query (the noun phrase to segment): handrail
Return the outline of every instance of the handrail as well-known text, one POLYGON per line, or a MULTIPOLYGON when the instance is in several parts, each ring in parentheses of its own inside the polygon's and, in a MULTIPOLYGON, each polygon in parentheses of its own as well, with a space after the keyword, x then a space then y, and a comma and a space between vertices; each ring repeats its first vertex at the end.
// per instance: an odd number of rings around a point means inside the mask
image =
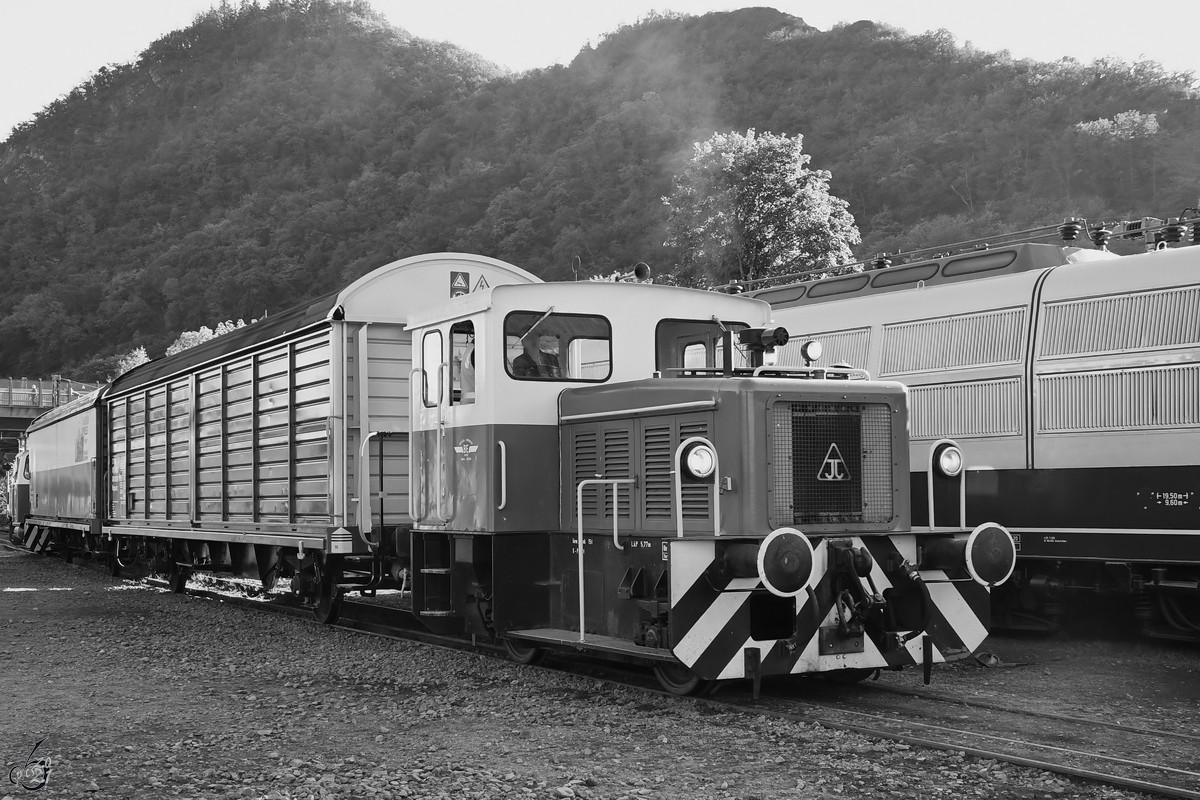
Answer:
MULTIPOLYGON (((934 454, 941 445, 946 444, 957 447, 962 455, 962 467, 958 476, 959 484, 959 529, 967 530, 966 517, 966 488, 965 484, 967 472, 966 453, 953 439, 942 438, 933 442, 929 449, 927 480, 928 526, 931 531, 939 529, 935 519, 934 475, 937 468, 934 463, 934 454)), ((941 529, 954 529, 953 525, 940 526, 941 529)))
MULTIPOLYGON (((609 479, 598 477, 593 479, 585 479, 577 484, 576 500, 577 516, 577 539, 579 598, 579 642, 585 642, 585 622, 584 551, 583 524, 583 491, 586 486, 596 484, 613 485, 614 489, 613 538, 617 549, 624 550, 619 541, 619 493, 616 487, 622 484, 634 484, 637 479, 609 479)), ((602 503, 606 492, 601 497, 602 503)))
POLYGON ((500 501, 497 507, 498 512, 504 510, 507 502, 507 454, 506 445, 503 440, 498 440, 498 444, 500 449, 500 501))
MULTIPOLYGON (((417 489, 418 473, 424 472, 416 462, 416 446, 417 436, 411 435, 409 441, 409 515, 416 522, 422 522, 425 517, 425 506, 422 501, 419 515, 413 511, 418 498, 417 489)), ((422 402, 423 387, 417 387, 414 384, 416 375, 421 372, 421 368, 413 368, 410 372, 409 386, 410 402, 409 414, 411 423, 417 422, 417 404, 422 402)), ((411 427, 414 434, 417 433, 415 423, 411 427)))
POLYGON ((443 524, 449 522, 454 516, 453 510, 447 510, 443 508, 442 497, 448 498, 446 503, 451 503, 455 499, 453 493, 448 491, 449 476, 448 461, 446 454, 446 420, 445 416, 447 403, 449 398, 444 389, 444 379, 448 369, 447 362, 440 362, 436 371, 438 387, 437 424, 437 467, 440 478, 439 485, 439 497, 434 500, 435 515, 439 522, 443 524))
POLYGON ((683 441, 676 449, 672 465, 672 471, 677 527, 677 538, 683 538, 682 481, 679 471, 680 458, 685 448, 694 443, 703 443, 711 449, 714 457, 713 498, 714 537, 720 537, 720 503, 721 485, 719 467, 719 458, 715 446, 705 437, 695 436, 683 441))
MULTIPOLYGON (((376 550, 380 542, 372 542, 368 536, 372 529, 372 524, 370 500, 370 467, 367 459, 370 440, 378 435, 380 431, 369 431, 363 438, 360 448, 359 471, 359 494, 358 501, 359 523, 359 538, 372 550, 376 550)), ((384 479, 381 471, 381 484, 384 479)))

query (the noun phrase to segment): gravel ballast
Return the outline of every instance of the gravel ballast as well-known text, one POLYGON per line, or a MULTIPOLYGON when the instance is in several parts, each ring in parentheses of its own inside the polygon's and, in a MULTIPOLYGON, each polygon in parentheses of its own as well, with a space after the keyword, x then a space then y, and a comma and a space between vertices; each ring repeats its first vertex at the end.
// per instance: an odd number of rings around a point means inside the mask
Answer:
POLYGON ((927 750, 618 687, 587 678, 522 667, 493 658, 324 628, 309 622, 153 589, 45 558, 0 548, 0 667, 6 700, 0 722, 0 800, 52 798, 455 798, 769 798, 1034 797, 1131 798, 1133 794, 949 752, 927 750), (36 764, 25 767, 36 744, 35 757, 51 760, 45 787, 34 791, 36 764))

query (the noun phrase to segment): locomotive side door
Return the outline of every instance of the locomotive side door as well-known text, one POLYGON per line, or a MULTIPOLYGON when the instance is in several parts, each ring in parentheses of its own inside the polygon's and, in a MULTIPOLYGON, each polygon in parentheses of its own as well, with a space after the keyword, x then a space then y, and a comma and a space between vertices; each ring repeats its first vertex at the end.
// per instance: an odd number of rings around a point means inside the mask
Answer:
POLYGON ((413 373, 412 487, 414 497, 412 515, 419 527, 475 531, 486 530, 491 522, 490 515, 492 437, 490 429, 481 422, 487 406, 483 383, 488 380, 488 372, 477 348, 477 320, 467 319, 447 322, 419 330, 419 362, 413 373))

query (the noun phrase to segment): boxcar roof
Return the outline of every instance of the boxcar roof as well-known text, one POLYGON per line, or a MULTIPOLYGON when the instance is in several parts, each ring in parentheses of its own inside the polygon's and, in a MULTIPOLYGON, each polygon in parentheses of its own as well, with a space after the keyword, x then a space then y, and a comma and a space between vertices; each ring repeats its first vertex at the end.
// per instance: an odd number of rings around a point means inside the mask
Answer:
POLYGON ((225 334, 176 354, 143 364, 118 377, 112 384, 109 394, 118 394, 150 384, 240 351, 337 319, 360 322, 391 322, 403 324, 412 307, 432 306, 450 296, 452 276, 461 276, 473 286, 482 278, 490 285, 503 281, 524 283, 540 281, 536 276, 511 264, 484 256, 459 253, 435 253, 420 255, 392 262, 373 270, 347 286, 225 334))
POLYGON ((228 354, 236 352, 327 321, 337 305, 340 290, 323 295, 306 304, 296 306, 175 354, 152 361, 134 368, 113 381, 109 394, 118 394, 153 382, 228 354))
POLYGON ((32 421, 27 430, 31 432, 48 426, 57 421, 73 415, 94 406, 104 387, 101 387, 78 397, 69 402, 49 410, 32 421))

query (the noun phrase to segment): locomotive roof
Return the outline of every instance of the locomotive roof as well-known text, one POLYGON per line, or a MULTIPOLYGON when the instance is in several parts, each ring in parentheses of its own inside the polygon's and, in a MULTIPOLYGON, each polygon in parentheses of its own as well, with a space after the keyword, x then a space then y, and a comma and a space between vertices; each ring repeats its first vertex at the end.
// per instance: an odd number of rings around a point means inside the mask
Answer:
POLYGON ((776 308, 780 308, 848 297, 907 289, 917 286, 958 282, 984 277, 1043 269, 1083 261, 1121 257, 1107 252, 1048 244, 1023 243, 934 258, 896 266, 801 282, 752 291, 749 295, 766 301, 776 308))
POLYGON ((657 284, 601 281, 581 281, 505 285, 455 298, 440 306, 417 310, 409 316, 408 325, 410 329, 460 317, 495 307, 502 310, 553 307, 561 313, 613 313, 618 310, 632 314, 642 314, 653 309, 657 318, 666 314, 673 316, 686 316, 700 313, 733 319, 749 314, 769 318, 770 306, 765 301, 742 295, 730 295, 704 290, 657 284))

